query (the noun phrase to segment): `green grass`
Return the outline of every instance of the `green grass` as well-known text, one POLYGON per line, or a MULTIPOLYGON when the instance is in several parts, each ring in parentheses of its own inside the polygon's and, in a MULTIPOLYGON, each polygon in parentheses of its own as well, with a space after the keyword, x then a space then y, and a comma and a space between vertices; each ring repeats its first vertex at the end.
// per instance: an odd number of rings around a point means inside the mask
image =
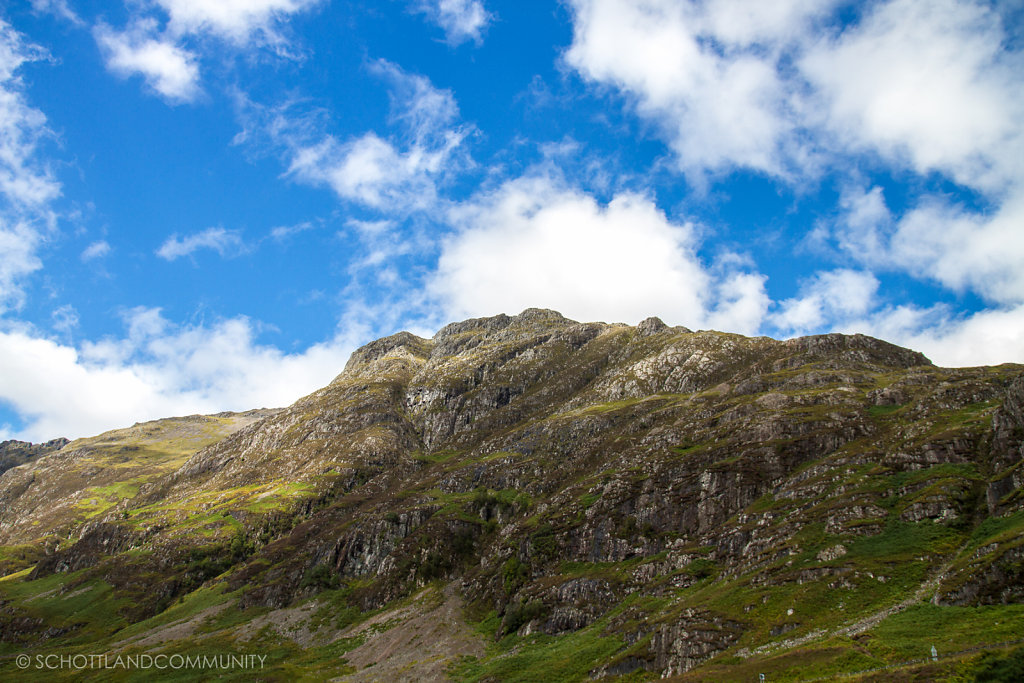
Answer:
POLYGON ((901 410, 905 406, 902 404, 897 405, 873 405, 868 408, 868 415, 876 418, 889 416, 901 410))
POLYGON ((183 596, 173 603, 168 609, 149 619, 128 626, 118 633, 118 639, 127 638, 144 634, 171 623, 191 619, 204 610, 233 601, 237 598, 240 592, 227 593, 225 589, 226 584, 221 582, 207 587, 202 587, 183 596))
POLYGON ((964 538, 954 530, 946 526, 928 521, 912 523, 889 519, 880 534, 860 537, 849 542, 848 547, 850 559, 866 558, 894 564, 911 559, 924 553, 946 554, 956 549, 964 538))
POLYGON ((922 656, 934 645, 939 652, 958 651, 986 644, 992 644, 1024 638, 1024 605, 1009 605, 966 607, 952 606, 939 606, 922 602, 886 619, 868 633, 861 643, 889 661, 903 661, 922 656))
POLYGON ((596 624, 583 630, 558 636, 535 635, 520 639, 513 635, 492 646, 488 655, 483 658, 465 657, 448 671, 455 680, 470 683, 486 680, 507 683, 565 683, 589 680, 589 671, 622 648, 625 643, 617 637, 600 635, 601 628, 596 624))
MULTIPOLYGON (((100 579, 85 579, 84 571, 71 574, 55 574, 33 581, 13 580, 0 583, 0 601, 12 603, 14 612, 42 622, 41 632, 47 628, 66 629, 67 633, 60 638, 61 648, 73 648, 80 645, 87 645, 111 634, 126 626, 127 622, 120 612, 128 603, 126 598, 115 595, 111 586, 100 579)), ((0 653, 10 652, 12 644, 4 643, 0 645, 0 653)))
POLYGON ((412 457, 416 461, 427 464, 445 463, 460 455, 460 451, 446 449, 424 454, 419 452, 415 453, 412 457))
POLYGON ((1024 535, 1024 509, 1004 517, 990 517, 986 519, 973 530, 968 547, 970 549, 993 542, 1002 542, 1011 541, 1024 535))

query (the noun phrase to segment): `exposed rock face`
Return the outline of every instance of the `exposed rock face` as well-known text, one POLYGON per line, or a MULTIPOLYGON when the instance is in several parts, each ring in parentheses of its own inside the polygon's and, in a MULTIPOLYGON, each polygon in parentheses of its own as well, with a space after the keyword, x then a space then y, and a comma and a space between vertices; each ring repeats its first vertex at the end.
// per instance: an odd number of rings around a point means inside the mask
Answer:
MULTIPOLYGON (((7 543, 31 541, 32 520, 42 520, 63 537, 37 547, 35 576, 85 569, 123 591, 148 591, 166 602, 218 577, 244 607, 285 608, 327 590, 342 590, 352 608, 376 610, 437 580, 456 583, 477 613, 493 611, 496 634, 593 634, 614 644, 587 669, 595 677, 641 670, 665 676, 687 672, 743 645, 746 653, 775 642, 794 642, 835 625, 829 619, 864 616, 924 590, 938 604, 1001 604, 1022 601, 1024 529, 1024 367, 941 369, 920 354, 865 336, 824 335, 784 341, 670 327, 653 317, 636 326, 573 322, 552 311, 531 309, 519 315, 476 319, 447 325, 430 340, 401 332, 358 349, 332 383, 279 412, 264 414, 212 443, 189 451, 89 518, 48 522, 38 496, 58 466, 78 473, 74 444, 49 457, 49 468, 19 468, 0 477, 0 500, 21 511, 18 519, 0 516, 7 543)), ((97 475, 80 475, 80 488, 65 494, 80 510, 97 475)))
POLYGON ((25 463, 31 459, 57 451, 69 443, 67 438, 58 438, 39 444, 33 444, 29 442, 11 440, 0 442, 0 474, 12 468, 25 463))

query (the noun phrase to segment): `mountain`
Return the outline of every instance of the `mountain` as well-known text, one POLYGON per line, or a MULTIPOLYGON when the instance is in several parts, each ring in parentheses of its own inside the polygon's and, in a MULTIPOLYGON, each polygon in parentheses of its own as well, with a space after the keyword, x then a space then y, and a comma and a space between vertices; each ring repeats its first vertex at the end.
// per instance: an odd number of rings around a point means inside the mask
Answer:
MULTIPOLYGON (((860 675, 864 680, 996 680, 1024 667, 1024 366, 943 369, 920 354, 864 335, 822 335, 782 341, 667 326, 655 317, 634 326, 573 322, 552 311, 530 309, 515 317, 502 315, 450 324, 428 340, 404 332, 360 347, 334 382, 282 410, 163 420, 67 444, 0 475, 0 671, 52 679, 53 671, 15 669, 15 654, 261 654, 259 671, 234 672, 263 679, 581 681, 585 679, 758 680, 821 680, 888 666, 901 668, 860 675)), ((109 670, 78 672, 104 681, 109 670)))

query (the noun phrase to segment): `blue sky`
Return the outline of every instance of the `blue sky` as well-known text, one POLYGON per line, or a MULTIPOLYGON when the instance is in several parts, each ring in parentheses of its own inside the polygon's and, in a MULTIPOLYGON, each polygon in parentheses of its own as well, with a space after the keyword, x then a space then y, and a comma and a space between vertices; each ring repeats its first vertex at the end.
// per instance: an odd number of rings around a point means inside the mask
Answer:
POLYGON ((673 324, 782 338, 826 331, 863 332, 921 350, 939 364, 954 366, 1024 362, 1024 6, 1020 1, 843 0, 570 0, 526 3, 491 0, 223 0, 15 0, 0 10, 0 438, 78 437, 162 416, 284 405, 333 379, 356 345, 405 328, 425 336, 453 320, 547 306, 575 319, 633 323, 654 314, 673 324))

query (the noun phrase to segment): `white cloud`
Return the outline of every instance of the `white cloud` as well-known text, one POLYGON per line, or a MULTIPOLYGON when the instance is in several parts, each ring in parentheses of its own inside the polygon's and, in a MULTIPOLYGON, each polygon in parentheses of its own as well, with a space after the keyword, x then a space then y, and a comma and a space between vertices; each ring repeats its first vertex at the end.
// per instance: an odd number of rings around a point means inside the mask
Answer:
POLYGON ((70 303, 57 308, 52 312, 51 317, 54 329, 60 332, 69 333, 79 325, 79 316, 77 311, 70 303))
POLYGON ((116 74, 127 77, 137 74, 141 75, 150 88, 171 103, 191 102, 200 94, 198 65, 196 55, 157 35, 157 25, 154 19, 143 19, 126 31, 119 33, 102 23, 94 29, 94 36, 103 53, 107 67, 116 74))
POLYGON ((841 250, 864 265, 901 270, 959 292, 970 290, 1003 308, 1024 302, 1024 233, 1020 228, 1024 221, 1024 66, 1020 52, 1006 49, 1004 30, 993 8, 970 2, 923 3, 912 0, 896 0, 875 6, 858 27, 832 39, 817 42, 799 63, 816 87, 828 117, 823 122, 843 144, 873 151, 892 162, 903 164, 923 175, 934 171, 977 191, 991 206, 981 211, 968 208, 941 194, 913 197, 902 213, 892 213, 880 188, 848 190, 844 196, 841 215, 834 232, 841 250))
POLYGON ((772 322, 776 327, 789 333, 800 334, 819 332, 832 326, 860 317, 875 307, 879 281, 870 273, 845 269, 820 271, 802 285, 799 296, 780 302, 781 310, 772 316, 772 322))
POLYGON ((89 261, 101 258, 109 254, 112 250, 111 246, 104 240, 100 240, 92 243, 83 250, 80 257, 82 261, 89 261))
POLYGON ((1024 302, 1024 192, 1019 191, 991 215, 979 214, 948 203, 944 200, 928 198, 900 218, 890 245, 890 257, 897 264, 921 278, 931 278, 954 290, 970 289, 992 302, 1003 304, 1024 302))
POLYGON ((41 268, 42 264, 36 252, 41 242, 41 236, 36 229, 23 222, 10 224, 0 215, 0 314, 12 308, 20 308, 24 302, 23 282, 26 276, 41 268))
POLYGON ((931 280, 955 291, 971 290, 992 302, 1002 305, 1024 302, 1024 229, 1024 187, 1016 188, 997 209, 989 213, 971 211, 942 197, 925 196, 901 216, 894 216, 887 207, 882 189, 875 187, 869 191, 849 190, 842 201, 843 211, 834 232, 840 248, 849 256, 864 264, 876 267, 903 270, 923 280, 931 280))
POLYGON ((698 182, 705 172, 721 172, 740 166, 783 177, 809 165, 809 151, 799 141, 801 98, 779 66, 786 39, 807 29, 814 19, 828 10, 832 2, 737 3, 733 0, 711 1, 699 4, 672 0, 573 0, 574 38, 564 60, 589 81, 612 86, 629 95, 641 115, 656 124, 676 154, 680 168, 698 182))
POLYGON ((288 172, 293 177, 315 185, 327 185, 340 197, 361 203, 373 208, 395 210, 424 210, 434 205, 437 199, 435 186, 436 178, 446 170, 446 163, 463 139, 456 132, 439 147, 429 149, 414 145, 404 150, 370 132, 358 138, 342 143, 329 136, 316 145, 295 150, 288 172))
POLYGON ((45 59, 46 55, 40 48, 26 42, 23 36, 0 18, 0 313, 24 305, 24 279, 42 266, 37 251, 55 226, 56 218, 50 205, 60 194, 61 188, 50 170, 39 158, 39 143, 50 134, 44 114, 28 104, 19 71, 24 63, 45 59))
POLYGON ((292 236, 314 229, 315 226, 310 221, 305 221, 297 224, 282 226, 276 226, 270 230, 269 237, 274 240, 280 242, 286 241, 292 236))
POLYGON ((407 72, 391 62, 381 59, 370 64, 370 71, 389 84, 391 105, 390 120, 402 126, 412 140, 420 144, 440 141, 448 137, 451 129, 459 119, 459 110, 453 93, 449 90, 436 89, 427 77, 407 72))
POLYGON ((210 33, 224 38, 242 46, 258 38, 261 42, 278 43, 282 41, 277 29, 282 19, 288 16, 308 9, 318 4, 320 0, 156 0, 154 1, 169 14, 169 30, 176 35, 192 33, 210 33))
MULTIPOLYGON (((861 188, 851 186, 845 189, 839 202, 840 216, 837 227, 833 232, 842 250, 855 255, 862 262, 874 265, 886 261, 886 229, 891 223, 892 217, 885 200, 882 188, 876 187, 866 192, 861 188)), ((828 234, 818 234, 822 239, 827 240, 828 234)))
POLYGON ((1021 78, 1024 62, 1020 52, 1008 50, 998 14, 989 4, 960 0, 889 0, 866 5, 859 23, 840 23, 832 14, 839 2, 803 0, 767 3, 713 0, 698 3, 669 0, 573 0, 574 39, 564 59, 586 79, 627 93, 641 115, 655 124, 674 150, 682 169, 692 176, 744 167, 791 180, 816 169, 831 155, 870 150, 923 174, 938 170, 961 184, 994 192, 1021 175, 1024 146, 1020 124, 1024 111, 1021 78))
POLYGON ((37 441, 63 436, 78 437, 126 426, 136 421, 178 415, 287 405, 305 394, 327 384, 342 368, 355 345, 353 336, 344 335, 296 354, 285 354, 275 348, 256 343, 253 323, 244 317, 224 320, 211 327, 174 326, 155 309, 136 309, 126 314, 130 332, 125 338, 85 344, 77 348, 43 338, 26 329, 9 329, 0 333, 0 398, 10 404, 28 425, 17 437, 37 441))
POLYGON ((0 18, 0 196, 15 209, 37 209, 56 198, 61 190, 48 168, 39 163, 36 154, 39 141, 50 134, 43 113, 29 105, 23 93, 23 83, 18 72, 25 63, 46 59, 46 54, 39 47, 26 42, 23 36, 0 18))
POLYGON ((895 0, 873 5, 864 21, 831 39, 820 40, 799 59, 798 66, 817 91, 820 124, 828 128, 842 145, 873 150, 922 174, 937 170, 964 185, 987 191, 999 191, 1022 178, 1024 147, 1020 122, 1024 116, 1021 54, 1006 51, 999 16, 985 4, 952 0, 895 0))
POLYGON ((482 41, 482 35, 491 19, 491 15, 486 10, 480 0, 419 0, 414 7, 417 11, 426 14, 429 19, 445 31, 447 42, 451 45, 458 45, 467 41, 472 41, 479 45, 482 41))
POLYGON ((458 109, 451 91, 437 89, 423 76, 407 73, 391 63, 381 60, 371 65, 371 70, 389 83, 392 97, 391 123, 397 130, 395 135, 385 138, 372 131, 344 141, 324 133, 320 117, 293 113, 291 103, 275 108, 261 107, 239 95, 244 130, 235 141, 257 143, 262 138, 268 138, 271 145, 281 150, 288 166, 286 174, 302 182, 329 187, 340 197, 381 211, 403 213, 434 208, 438 205, 437 184, 470 163, 462 144, 472 129, 458 124, 458 109))
POLYGON ((68 21, 77 26, 81 26, 84 23, 81 19, 70 7, 67 0, 31 0, 32 8, 38 12, 44 12, 52 14, 68 21))
MULTIPOLYGON (((191 37, 200 50, 208 46, 208 41, 193 39, 212 36, 228 41, 236 48, 269 47, 280 57, 293 57, 288 40, 281 30, 284 22, 289 16, 319 4, 320 0, 137 0, 128 4, 132 19, 128 28, 120 32, 100 22, 93 29, 94 37, 102 52, 108 69, 123 77, 141 74, 149 88, 172 104, 194 101, 201 94, 199 61, 201 55, 183 46, 191 37)), ((75 22, 79 21, 62 0, 33 0, 43 8, 63 15, 75 22)))
POLYGON ((937 365, 949 367, 992 365, 1009 362, 1024 363, 1024 304, 981 311, 965 316, 953 316, 945 306, 937 306, 925 309, 909 306, 894 307, 875 312, 868 317, 848 324, 849 329, 871 334, 922 352, 937 365))
POLYGON ((813 28, 815 20, 829 13, 840 0, 779 0, 769 3, 744 0, 713 0, 703 4, 701 22, 704 32, 728 46, 747 46, 755 44, 770 46, 794 37, 813 28))
POLYGON ((450 219, 460 230, 444 242, 437 269, 428 286, 429 292, 440 300, 450 320, 504 311, 511 314, 533 306, 551 307, 574 319, 636 322, 655 313, 674 323, 701 328, 711 320, 728 329, 757 329, 766 300, 760 277, 731 272, 715 278, 698 259, 693 225, 671 222, 647 197, 622 193, 603 207, 590 196, 542 176, 509 181, 494 192, 453 210, 450 219))
POLYGON ((706 306, 715 306, 706 312, 706 316, 703 326, 708 328, 750 335, 758 334, 761 329, 771 303, 770 298, 765 290, 766 276, 754 273, 726 270, 717 280, 711 294, 705 296, 706 306))
POLYGON ((172 261, 178 258, 191 255, 196 251, 202 249, 211 249, 222 255, 240 251, 244 248, 244 244, 238 232, 227 230, 221 227, 212 227, 203 231, 182 237, 176 234, 167 239, 155 253, 165 260, 172 261))
MULTIPOLYGON (((693 181, 741 168, 762 172, 797 185, 816 180, 827 168, 841 168, 857 178, 862 170, 913 174, 903 209, 891 211, 880 188, 847 191, 842 199, 840 217, 832 232, 841 256, 861 267, 900 271, 958 292, 973 291, 997 307, 994 320, 1024 300, 1024 114, 1024 52, 1007 32, 1005 5, 971 0, 884 0, 861 4, 854 16, 838 17, 839 1, 789 0, 773 4, 732 0, 571 0, 574 35, 564 61, 589 82, 616 90, 670 145, 681 169, 693 181), (976 192, 977 208, 914 188, 934 186, 935 175, 976 192)), ((856 314, 844 300, 828 295, 830 283, 818 276, 795 298, 781 303, 773 318, 782 328, 803 329, 842 324, 856 314)), ((861 273, 857 293, 872 293, 878 285, 873 273, 861 273)), ((827 229, 818 226, 811 237, 818 243, 828 240, 827 229)), ((946 317, 950 325, 968 325, 946 317)))

